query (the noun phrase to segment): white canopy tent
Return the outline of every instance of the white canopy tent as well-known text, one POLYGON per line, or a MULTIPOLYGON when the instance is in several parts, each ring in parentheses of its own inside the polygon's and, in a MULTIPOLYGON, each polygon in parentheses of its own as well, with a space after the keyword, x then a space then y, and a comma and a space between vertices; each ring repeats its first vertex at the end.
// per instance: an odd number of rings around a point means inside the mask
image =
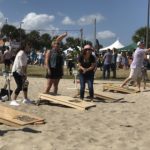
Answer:
POLYGON ((81 51, 81 47, 79 46, 76 47, 81 51))
POLYGON ((114 48, 118 49, 121 48, 126 47, 122 44, 121 44, 119 40, 116 40, 114 43, 109 46, 105 47, 100 49, 100 51, 105 51, 103 50, 111 49, 112 50, 114 48))

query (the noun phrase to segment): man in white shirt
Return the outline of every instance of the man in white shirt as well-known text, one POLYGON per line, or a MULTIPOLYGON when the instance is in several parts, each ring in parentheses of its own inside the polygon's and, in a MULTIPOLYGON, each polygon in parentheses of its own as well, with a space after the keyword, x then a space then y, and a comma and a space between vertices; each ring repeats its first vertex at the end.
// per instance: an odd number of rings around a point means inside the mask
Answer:
POLYGON ((140 88, 142 76, 142 70, 144 58, 146 52, 150 51, 150 47, 149 49, 145 49, 145 47, 144 42, 141 41, 137 43, 137 47, 138 46, 134 53, 133 58, 133 60, 130 67, 130 73, 129 77, 125 79, 125 80, 121 86, 122 87, 126 85, 129 80, 130 82, 131 78, 132 80, 136 80, 137 82, 138 89, 140 92, 140 88))
POLYGON ((12 72, 16 83, 17 85, 17 87, 15 91, 13 100, 11 101, 10 105, 18 106, 20 104, 16 102, 16 100, 21 90, 24 94, 24 98, 23 103, 30 103, 30 99, 29 101, 27 94, 28 88, 27 83, 28 85, 27 80, 27 53, 29 49, 30 48, 27 48, 26 44, 22 43, 20 49, 20 50, 17 54, 15 58, 14 63, 12 68, 12 72))

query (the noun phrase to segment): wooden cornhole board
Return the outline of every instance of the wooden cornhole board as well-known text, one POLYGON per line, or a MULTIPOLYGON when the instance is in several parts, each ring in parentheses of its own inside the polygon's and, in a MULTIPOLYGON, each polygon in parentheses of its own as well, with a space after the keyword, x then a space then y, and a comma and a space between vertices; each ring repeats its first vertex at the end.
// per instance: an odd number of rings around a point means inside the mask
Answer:
POLYGON ((44 119, 31 115, 27 113, 26 113, 16 110, 13 109, 5 106, 1 106, 0 104, 0 123, 1 123, 11 126, 24 126, 30 124, 40 124, 44 123, 44 119))
POLYGON ((87 102, 82 100, 77 99, 67 96, 58 96, 60 95, 55 96, 47 94, 42 94, 42 92, 39 96, 39 102, 42 100, 46 100, 61 104, 67 106, 75 108, 81 110, 85 110, 91 107, 95 107, 96 106, 95 104, 91 102, 87 102))
POLYGON ((134 89, 128 88, 124 88, 114 84, 105 83, 104 85, 103 83, 103 91, 107 91, 105 90, 111 91, 124 93, 128 94, 137 93, 140 91, 134 89))
MULTIPOLYGON (((95 92, 94 90, 94 97, 95 99, 98 98, 102 99, 108 102, 108 101, 111 102, 116 102, 123 99, 122 97, 118 97, 110 95, 107 95, 103 92, 97 92, 99 91, 95 92)), ((77 94, 73 97, 77 97, 76 98, 80 95, 79 90, 78 90, 77 94)), ((84 91, 87 93, 89 93, 89 91, 87 90, 84 91)))
MULTIPOLYGON (((108 102, 108 101, 111 102, 116 102, 123 99, 122 97, 110 96, 109 94, 109 96, 104 93, 105 92, 100 92, 98 93, 94 92, 94 97, 95 99, 98 98, 105 100, 108 102)), ((88 93, 90 91, 87 90, 84 92, 88 93)))

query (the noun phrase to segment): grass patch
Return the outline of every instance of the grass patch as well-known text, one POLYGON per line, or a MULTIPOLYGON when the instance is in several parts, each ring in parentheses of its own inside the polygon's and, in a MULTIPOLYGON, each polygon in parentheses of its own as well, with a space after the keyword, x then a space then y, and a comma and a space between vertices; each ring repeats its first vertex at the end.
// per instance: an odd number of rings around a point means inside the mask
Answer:
POLYGON ((27 71, 28 76, 42 77, 45 77, 46 73, 46 69, 43 67, 35 65, 29 65, 27 71))
MULTIPOLYGON (((45 77, 46 73, 46 69, 44 67, 36 65, 28 65, 28 71, 27 69, 28 76, 37 77, 45 77)), ((118 71, 117 69, 117 80, 120 79, 126 79, 124 78, 128 77, 129 73, 130 70, 119 69, 118 71)), ((70 76, 68 71, 66 67, 64 67, 64 74, 63 78, 66 79, 72 79, 74 78, 73 74, 72 76, 70 76)), ((95 74, 95 79, 102 79, 102 70, 101 72, 99 68, 98 68, 95 74)), ((2 70, 3 66, 3 64, 0 64, 0 70, 2 70)), ((112 73, 111 71, 111 75, 112 77, 112 73)), ((149 75, 149 72, 148 73, 149 75)))

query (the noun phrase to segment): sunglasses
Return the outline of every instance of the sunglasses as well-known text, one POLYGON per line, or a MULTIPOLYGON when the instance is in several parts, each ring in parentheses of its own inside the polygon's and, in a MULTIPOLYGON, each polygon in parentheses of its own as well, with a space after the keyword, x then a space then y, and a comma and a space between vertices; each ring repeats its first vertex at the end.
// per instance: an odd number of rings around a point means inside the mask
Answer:
POLYGON ((89 48, 87 49, 83 49, 86 50, 93 50, 89 48))
POLYGON ((60 43, 55 43, 55 45, 60 45, 60 43))

